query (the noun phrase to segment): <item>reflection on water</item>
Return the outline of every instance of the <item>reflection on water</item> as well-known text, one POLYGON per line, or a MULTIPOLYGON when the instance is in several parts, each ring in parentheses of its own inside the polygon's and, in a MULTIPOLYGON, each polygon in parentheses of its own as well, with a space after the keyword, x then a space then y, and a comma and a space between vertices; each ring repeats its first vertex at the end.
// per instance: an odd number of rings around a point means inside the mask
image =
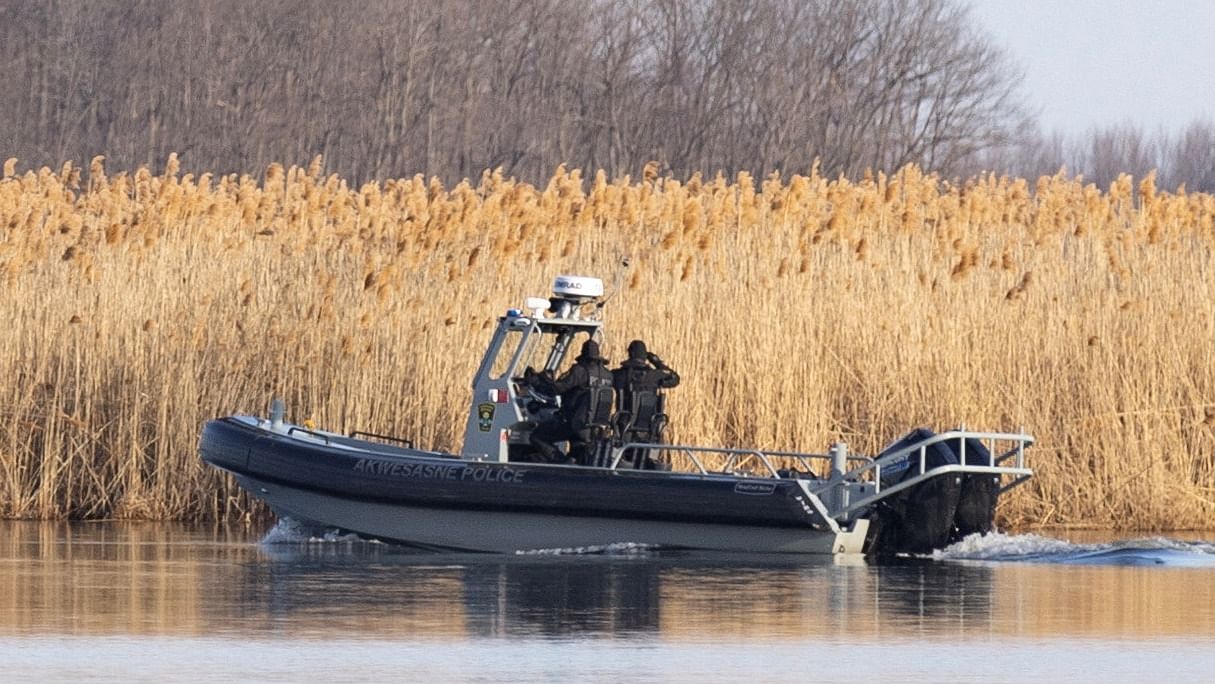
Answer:
POLYGON ((873 564, 807 558, 638 553, 536 556, 438 555, 354 539, 278 544, 259 543, 263 532, 146 524, 0 523, 0 654, 14 644, 46 643, 44 639, 214 639, 277 644, 320 641, 511 645, 516 643, 639 644, 673 653, 690 645, 793 646, 792 658, 810 645, 843 648, 909 645, 921 653, 955 643, 991 655, 1011 644, 1060 644, 1079 639, 1103 648, 1122 643, 1202 643, 1215 634, 1215 566, 1039 563, 911 559, 873 564))

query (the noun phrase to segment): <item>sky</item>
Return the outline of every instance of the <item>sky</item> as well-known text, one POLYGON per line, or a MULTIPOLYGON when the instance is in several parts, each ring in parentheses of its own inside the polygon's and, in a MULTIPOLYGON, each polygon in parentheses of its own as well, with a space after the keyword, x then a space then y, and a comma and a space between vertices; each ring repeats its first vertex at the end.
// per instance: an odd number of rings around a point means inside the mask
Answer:
POLYGON ((1031 110, 1037 111, 1044 133, 1082 134, 1098 126, 1132 122, 1150 134, 1162 130, 1175 133, 1197 118, 1215 119, 1215 0, 970 0, 972 17, 1025 73, 1022 91, 1031 110))

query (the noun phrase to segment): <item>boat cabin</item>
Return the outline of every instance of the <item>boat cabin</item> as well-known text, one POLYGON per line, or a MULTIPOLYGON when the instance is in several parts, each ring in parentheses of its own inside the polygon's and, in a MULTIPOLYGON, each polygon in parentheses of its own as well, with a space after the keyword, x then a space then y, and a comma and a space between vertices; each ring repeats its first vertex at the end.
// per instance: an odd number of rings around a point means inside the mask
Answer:
POLYGON ((555 279, 551 297, 527 297, 524 308, 510 308, 499 318, 492 338, 472 383, 472 399, 468 415, 461 459, 505 462, 530 450, 530 431, 557 409, 559 398, 540 396, 521 379, 529 366, 538 372, 549 371, 557 377, 570 366, 583 342, 593 339, 601 343, 602 311, 604 290, 602 281, 596 278, 562 275, 555 279))

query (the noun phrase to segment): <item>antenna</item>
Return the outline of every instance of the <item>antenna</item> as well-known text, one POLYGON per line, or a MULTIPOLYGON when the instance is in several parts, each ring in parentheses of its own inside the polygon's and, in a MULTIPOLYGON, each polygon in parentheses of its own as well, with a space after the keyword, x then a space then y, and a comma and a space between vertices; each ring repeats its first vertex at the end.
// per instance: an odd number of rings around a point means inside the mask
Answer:
POLYGON ((611 293, 599 300, 596 304, 596 310, 600 310, 621 290, 623 283, 625 273, 630 265, 630 258, 626 256, 622 258, 618 268, 615 281, 613 284, 611 293))

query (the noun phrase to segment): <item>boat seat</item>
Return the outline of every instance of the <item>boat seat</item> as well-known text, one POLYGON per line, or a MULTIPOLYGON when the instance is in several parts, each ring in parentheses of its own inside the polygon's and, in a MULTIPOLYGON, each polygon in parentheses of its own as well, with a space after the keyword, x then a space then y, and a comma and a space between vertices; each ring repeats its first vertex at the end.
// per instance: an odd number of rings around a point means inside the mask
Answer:
MULTIPOLYGON (((620 411, 612 418, 616 436, 616 446, 632 442, 659 444, 664 443, 664 434, 667 423, 667 416, 663 413, 655 413, 642 417, 644 428, 640 427, 637 417, 631 411, 620 411)), ((636 449, 628 449, 622 457, 622 465, 636 469, 665 469, 664 464, 656 460, 650 450, 636 449)))
POLYGON ((614 393, 608 380, 592 378, 592 386, 578 394, 574 401, 573 424, 577 439, 572 439, 570 445, 570 455, 574 463, 581 465, 592 465, 596 459, 596 453, 600 448, 600 444, 610 438, 611 432, 610 420, 614 393))
POLYGON ((571 455, 579 465, 595 467, 605 467, 610 465, 612 449, 615 444, 612 425, 605 423, 597 423, 587 427, 589 439, 586 444, 580 446, 581 454, 575 448, 571 447, 571 455))

